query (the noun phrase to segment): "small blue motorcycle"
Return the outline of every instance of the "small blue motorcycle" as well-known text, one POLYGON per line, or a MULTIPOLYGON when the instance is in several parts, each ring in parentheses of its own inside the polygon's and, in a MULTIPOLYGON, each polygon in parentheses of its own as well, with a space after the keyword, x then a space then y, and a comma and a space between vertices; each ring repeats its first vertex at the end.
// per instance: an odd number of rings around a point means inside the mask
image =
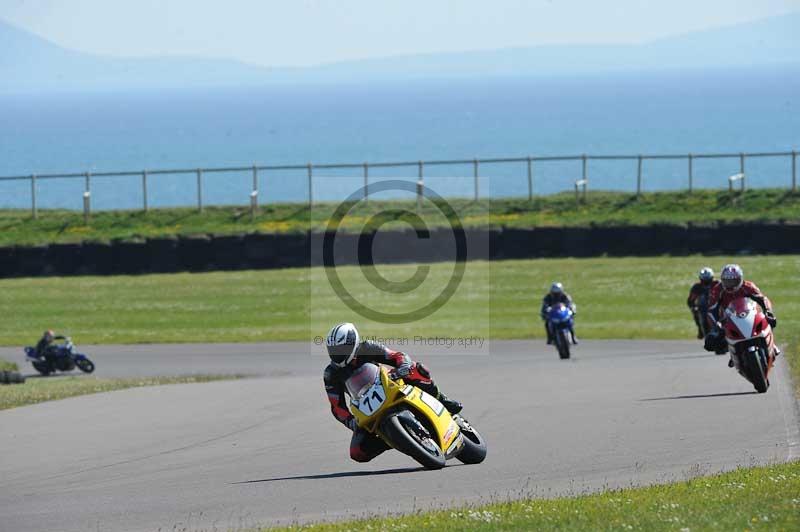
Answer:
POLYGON ((55 354, 50 360, 44 357, 37 357, 35 348, 31 347, 24 347, 26 358, 41 375, 46 376, 57 371, 64 372, 73 371, 76 367, 85 373, 92 373, 95 369, 94 363, 84 354, 77 352, 76 348, 71 339, 67 338, 66 342, 60 345, 54 346, 55 354))
POLYGON ((547 323, 559 355, 561 359, 570 359, 570 347, 573 342, 574 336, 574 312, 563 303, 559 303, 549 308, 547 312, 547 323))

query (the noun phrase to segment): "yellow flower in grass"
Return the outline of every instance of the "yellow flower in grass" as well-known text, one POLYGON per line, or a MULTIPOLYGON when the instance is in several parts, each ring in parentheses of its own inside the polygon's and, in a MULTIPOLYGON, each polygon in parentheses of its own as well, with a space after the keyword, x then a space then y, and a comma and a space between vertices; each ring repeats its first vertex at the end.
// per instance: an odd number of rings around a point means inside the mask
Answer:
POLYGON ((267 221, 259 224, 259 229, 268 232, 283 232, 288 231, 290 227, 290 223, 286 221, 267 221))
POLYGON ((92 231, 92 229, 90 226, 86 226, 80 225, 82 226, 71 226, 66 229, 67 234, 68 233, 77 234, 83 234, 88 233, 92 231))

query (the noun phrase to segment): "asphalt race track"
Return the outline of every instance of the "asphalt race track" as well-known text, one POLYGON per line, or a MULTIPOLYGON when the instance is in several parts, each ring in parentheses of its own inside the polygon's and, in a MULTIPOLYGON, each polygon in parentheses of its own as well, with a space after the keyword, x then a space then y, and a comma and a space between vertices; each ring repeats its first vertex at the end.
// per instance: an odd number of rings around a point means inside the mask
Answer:
MULTIPOLYGON (((86 347, 101 376, 218 372, 259 374, 247 380, 131 389, 0 411, 0 531, 61 530, 159 530, 239 527, 280 524, 427 508, 467 501, 486 501, 527 495, 547 496, 666 481, 748 465, 797 458, 800 454, 797 412, 781 359, 767 394, 754 394, 750 385, 726 366, 726 357, 703 353, 698 342, 634 341, 587 341, 577 347, 575 359, 560 362, 553 348, 537 342, 492 342, 491 355, 439 350, 408 350, 426 362, 445 391, 466 404, 465 414, 488 439, 489 455, 482 465, 464 466, 456 461, 442 471, 420 471, 410 459, 391 451, 366 464, 351 462, 348 456, 349 432, 331 417, 320 378, 325 359, 319 348, 302 344, 201 345, 86 347)), ((23 361, 19 350, 1 349, 0 357, 23 361)))

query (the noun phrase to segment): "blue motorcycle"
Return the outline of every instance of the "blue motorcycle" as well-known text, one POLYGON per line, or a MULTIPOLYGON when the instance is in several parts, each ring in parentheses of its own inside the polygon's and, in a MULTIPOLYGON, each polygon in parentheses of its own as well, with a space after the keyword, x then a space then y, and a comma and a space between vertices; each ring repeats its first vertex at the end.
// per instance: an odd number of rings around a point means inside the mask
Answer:
POLYGON ((550 307, 546 314, 547 323, 560 358, 565 359, 570 359, 570 347, 573 342, 574 336, 574 312, 563 303, 559 303, 550 307))
POLYGON ((76 367, 84 373, 92 373, 95 368, 94 363, 84 354, 77 352, 76 348, 72 341, 68 338, 64 344, 53 346, 54 351, 54 356, 49 358, 37 356, 35 348, 31 347, 24 347, 26 358, 41 375, 46 376, 57 371, 64 372, 73 371, 76 367))

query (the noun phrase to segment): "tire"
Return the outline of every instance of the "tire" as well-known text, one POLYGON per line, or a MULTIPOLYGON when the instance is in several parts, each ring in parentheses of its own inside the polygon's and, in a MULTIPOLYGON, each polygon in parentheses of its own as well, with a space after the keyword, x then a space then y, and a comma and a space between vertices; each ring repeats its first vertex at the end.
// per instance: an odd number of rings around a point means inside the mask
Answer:
POLYGON ((703 314, 699 319, 700 319, 700 329, 704 337, 708 335, 710 331, 709 332, 708 325, 706 319, 703 314))
POLYGON ((710 333, 709 327, 707 314, 708 314, 707 308, 705 303, 701 303, 697 310, 693 310, 693 313, 698 324, 699 329, 702 333, 704 338, 710 333))
POLYGON ((567 329, 563 329, 557 332, 557 346, 560 359, 570 359, 570 345, 569 332, 567 329))
POLYGON ((4 370, 0 372, 0 384, 21 384, 25 382, 25 378, 17 371, 8 371, 4 370))
POLYGON ((465 464, 477 464, 484 461, 487 453, 487 449, 485 441, 480 433, 476 430, 464 419, 459 416, 455 419, 459 425, 463 436, 464 446, 457 456, 458 460, 465 464))
POLYGON ((763 348, 759 347, 757 351, 750 351, 744 356, 745 366, 745 371, 750 381, 758 393, 765 393, 768 389, 769 385, 765 377, 766 363, 763 353, 763 348))
POLYGON ((35 369, 43 376, 49 376, 51 372, 49 368, 48 364, 41 362, 34 362, 33 365, 34 369, 35 369))
POLYGON ((88 374, 93 372, 95 369, 95 365, 87 358, 79 359, 75 361, 76 366, 83 372, 88 374))
POLYGON ((443 452, 434 441, 429 440, 429 446, 424 446, 420 436, 408 426, 412 423, 409 417, 416 421, 412 413, 408 411, 403 411, 391 415, 382 422, 382 431, 389 440, 394 448, 411 457, 427 469, 440 469, 444 467, 446 460, 443 452))

